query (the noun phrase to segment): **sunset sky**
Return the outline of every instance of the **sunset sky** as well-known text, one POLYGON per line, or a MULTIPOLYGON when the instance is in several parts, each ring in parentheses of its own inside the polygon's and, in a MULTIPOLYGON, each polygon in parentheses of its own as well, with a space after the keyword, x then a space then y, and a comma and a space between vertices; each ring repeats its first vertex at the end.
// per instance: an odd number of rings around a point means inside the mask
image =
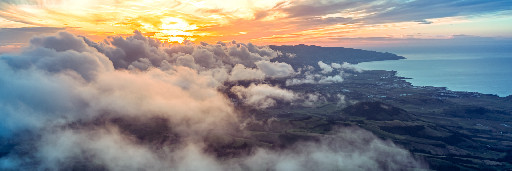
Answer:
POLYGON ((99 41, 110 35, 125 35, 132 34, 134 30, 139 30, 145 35, 167 42, 181 42, 185 40, 211 42, 236 40, 240 42, 252 42, 259 45, 270 44, 295 44, 302 43, 329 46, 348 46, 367 43, 382 44, 405 39, 450 39, 458 35, 465 35, 483 37, 512 38, 512 0, 456 0, 452 1, 440 0, 380 0, 376 1, 362 0, 323 0, 319 1, 313 0, 284 1, 280 0, 225 0, 221 1, 205 0, 81 0, 0 0, 0 48, 14 47, 21 43, 27 42, 30 37, 37 34, 52 33, 63 30, 77 34, 86 35, 94 40, 99 41))

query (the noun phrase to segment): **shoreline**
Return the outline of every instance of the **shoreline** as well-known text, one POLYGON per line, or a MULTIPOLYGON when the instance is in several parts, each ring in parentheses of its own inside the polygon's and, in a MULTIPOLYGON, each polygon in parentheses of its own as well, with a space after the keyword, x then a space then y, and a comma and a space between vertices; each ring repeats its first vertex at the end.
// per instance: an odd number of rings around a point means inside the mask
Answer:
MULTIPOLYGON (((474 59, 453 59, 441 60, 437 59, 427 60, 416 60, 407 58, 403 60, 400 59, 396 60, 372 61, 359 63, 355 65, 364 69, 371 70, 396 71, 397 77, 401 77, 406 78, 408 82, 415 86, 423 87, 428 86, 444 88, 451 91, 458 92, 464 92, 477 93, 489 95, 495 95, 499 97, 507 97, 512 95, 512 92, 503 92, 507 89, 503 86, 497 91, 490 92, 491 88, 487 89, 481 89, 486 86, 482 82, 472 81, 479 84, 471 84, 472 78, 456 78, 472 74, 470 73, 460 72, 458 74, 453 74, 451 77, 446 74, 441 73, 441 71, 426 72, 421 72, 426 69, 425 65, 413 69, 409 68, 413 66, 406 66, 402 63, 420 63, 423 61, 428 64, 435 63, 441 63, 448 61, 455 63, 464 60, 476 60, 474 59), (459 82, 465 82, 469 81, 471 82, 466 84, 456 83, 459 82), (442 76, 439 77, 434 77, 435 73, 442 76), (370 65, 375 64, 377 65, 370 65)), ((484 80, 488 79, 486 83, 495 83, 489 78, 481 76, 479 77, 484 80)), ((511 59, 509 58, 503 58, 492 58, 495 59, 511 59)), ((485 59, 475 59, 478 60, 487 60, 485 59)), ((496 86, 501 84, 492 84, 496 86)), ((503 85, 507 83, 500 83, 503 85)), ((503 72, 505 75, 507 72, 503 72)))

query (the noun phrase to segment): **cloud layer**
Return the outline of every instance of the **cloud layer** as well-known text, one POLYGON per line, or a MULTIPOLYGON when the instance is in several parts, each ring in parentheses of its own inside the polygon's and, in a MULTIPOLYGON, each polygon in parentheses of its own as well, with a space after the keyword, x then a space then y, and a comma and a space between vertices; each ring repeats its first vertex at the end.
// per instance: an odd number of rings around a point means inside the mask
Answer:
MULTIPOLYGON (((278 103, 287 103, 291 105, 313 105, 322 99, 320 94, 294 92, 280 86, 260 82, 279 79, 285 80, 300 74, 290 64, 269 61, 281 54, 268 48, 235 42, 211 44, 201 44, 167 45, 143 36, 138 32, 127 38, 116 36, 99 43, 62 31, 56 35, 36 37, 20 53, 0 55, 0 142, 12 143, 13 147, 0 157, 0 169, 53 170, 70 170, 74 169, 101 170, 277 170, 344 169, 360 168, 365 170, 426 167, 413 158, 409 152, 358 128, 341 128, 317 142, 302 142, 284 149, 276 149, 256 146, 247 148, 248 153, 237 153, 238 157, 220 157, 214 152, 223 137, 242 136, 244 119, 230 97, 231 92, 244 103, 258 109, 268 108, 278 103), (237 85, 244 81, 250 81, 249 86, 237 85)), ((338 64, 332 64, 333 72, 348 68, 338 64)), ((344 96, 338 95, 339 99, 345 101, 344 96)))

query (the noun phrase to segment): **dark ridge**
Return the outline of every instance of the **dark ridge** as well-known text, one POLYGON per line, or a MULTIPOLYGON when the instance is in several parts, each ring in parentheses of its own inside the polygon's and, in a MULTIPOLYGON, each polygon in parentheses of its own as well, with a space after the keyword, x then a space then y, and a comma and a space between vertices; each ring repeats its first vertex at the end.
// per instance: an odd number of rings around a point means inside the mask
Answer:
POLYGON ((492 110, 484 107, 476 106, 453 106, 448 109, 446 109, 442 112, 446 115, 449 115, 455 117, 465 118, 480 119, 487 119, 491 118, 499 120, 501 115, 509 115, 507 112, 499 110, 492 110))
POLYGON ((377 101, 373 102, 361 102, 348 107, 343 110, 343 113, 346 115, 361 117, 363 117, 369 120, 383 121, 400 120, 404 121, 411 120, 411 116, 405 110, 377 101))
POLYGON ((347 62, 353 64, 372 61, 393 60, 405 59, 406 58, 398 55, 386 52, 380 52, 349 48, 339 47, 324 47, 312 45, 310 46, 301 44, 299 45, 289 46, 285 45, 281 46, 270 45, 269 47, 274 50, 279 51, 284 55, 279 56, 271 61, 285 62, 295 67, 310 65, 311 66, 318 67, 317 62, 322 61, 325 63, 340 63, 347 62), (292 58, 288 57, 287 53, 291 54, 295 54, 296 56, 292 58))
POLYGON ((512 95, 511 95, 504 97, 504 100, 507 101, 512 102, 512 95))

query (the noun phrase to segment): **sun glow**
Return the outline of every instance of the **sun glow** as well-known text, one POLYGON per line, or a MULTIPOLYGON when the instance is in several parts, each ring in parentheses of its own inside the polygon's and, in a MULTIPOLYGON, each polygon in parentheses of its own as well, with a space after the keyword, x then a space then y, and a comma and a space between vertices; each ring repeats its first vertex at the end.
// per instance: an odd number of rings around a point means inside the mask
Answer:
POLYGON ((476 35, 491 28, 497 33, 507 36, 509 32, 510 24, 503 25, 511 22, 497 22, 501 21, 511 21, 510 12, 504 12, 500 15, 494 14, 481 17, 453 16, 419 19, 414 18, 410 19, 399 16, 385 16, 386 11, 394 10, 394 8, 386 8, 380 9, 380 2, 363 4, 364 7, 353 6, 349 7, 341 6, 339 10, 332 10, 328 4, 336 5, 340 2, 332 1, 309 1, 264 0, 254 1, 226 0, 220 2, 213 0, 178 0, 174 1, 156 0, 86 0, 82 1, 70 0, 12 0, 8 1, 0 1, 0 27, 9 28, 32 27, 44 27, 63 28, 72 33, 90 35, 96 42, 113 35, 130 35, 135 29, 147 36, 169 43, 182 43, 187 40, 199 42, 203 41, 213 43, 220 41, 229 41, 234 40, 264 44, 287 44, 304 43, 309 41, 335 43, 337 39, 344 37, 358 38, 365 37, 391 37, 414 36, 420 38, 427 38, 460 34, 476 35), (486 18, 499 18, 491 24, 474 24, 477 23, 488 23, 486 18), (378 18, 382 12, 383 20, 378 18))
POLYGON ((158 33, 155 34, 154 37, 160 40, 170 42, 177 42, 181 43, 188 38, 190 40, 195 40, 194 38, 190 38, 192 35, 192 33, 187 31, 192 31, 197 29, 198 27, 195 25, 191 25, 189 24, 185 21, 181 19, 172 17, 168 17, 160 20, 162 23, 158 33))
POLYGON ((140 27, 136 29, 141 31, 145 33, 155 33, 151 37, 155 38, 163 42, 172 43, 183 43, 184 40, 190 40, 192 41, 196 39, 191 37, 196 35, 192 33, 198 28, 195 24, 190 24, 186 21, 182 19, 174 17, 166 17, 159 20, 134 21, 140 23, 140 27))
MULTIPOLYGON (((128 0, 124 1, 112 0, 97 0, 81 1, 67 0, 51 1, 36 0, 32 1, 11 1, 17 3, 0 2, 0 21, 6 20, 0 24, 11 26, 34 27, 66 27, 74 33, 92 35, 124 35, 131 34, 134 30, 138 30, 147 36, 158 39, 163 42, 180 43, 186 40, 195 40, 202 41, 209 36, 238 35, 240 31, 234 31, 228 34, 220 34, 218 28, 228 25, 234 20, 248 20, 254 17, 255 10, 263 10, 271 8, 279 1, 245 2, 235 0, 228 2, 209 1, 199 0, 177 1, 147 0, 128 0)), ((98 36, 98 40, 103 39, 98 36)))

